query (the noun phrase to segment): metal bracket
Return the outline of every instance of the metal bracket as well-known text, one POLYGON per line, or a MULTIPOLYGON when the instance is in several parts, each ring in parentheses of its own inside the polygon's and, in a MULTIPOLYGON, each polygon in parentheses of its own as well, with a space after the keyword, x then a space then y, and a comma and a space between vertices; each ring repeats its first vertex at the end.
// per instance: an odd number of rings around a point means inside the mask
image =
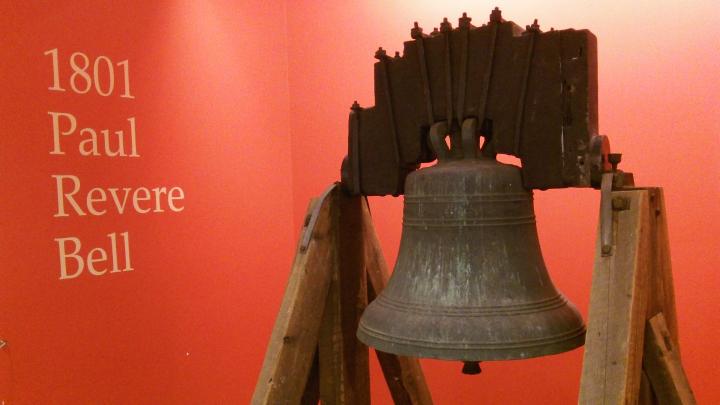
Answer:
POLYGON ((327 188, 315 201, 312 210, 307 215, 304 222, 299 250, 304 253, 308 248, 311 241, 315 226, 321 209, 326 199, 330 194, 338 185, 340 183, 335 183, 327 188))
POLYGON ((600 219, 601 235, 601 256, 608 256, 612 255, 613 219, 612 216, 612 198, 611 194, 613 187, 613 181, 614 175, 612 172, 602 173, 601 184, 600 219))
MULTIPOLYGON (((601 181, 601 203, 600 216, 601 238, 601 252, 602 256, 611 256, 613 253, 612 245, 613 245, 613 224, 612 212, 629 209, 629 201, 623 197, 612 197, 611 193, 613 189, 621 189, 624 187, 634 187, 634 181, 632 173, 626 173, 618 170, 611 172, 603 173, 601 181)), ((614 170, 617 166, 615 163, 613 166, 614 170)))

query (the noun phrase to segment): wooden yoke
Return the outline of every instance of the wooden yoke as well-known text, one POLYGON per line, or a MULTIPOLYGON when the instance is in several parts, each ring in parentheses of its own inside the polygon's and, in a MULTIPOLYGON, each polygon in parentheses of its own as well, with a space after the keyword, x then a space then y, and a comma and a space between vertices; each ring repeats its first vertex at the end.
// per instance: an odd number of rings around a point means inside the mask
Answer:
MULTIPOLYGON (((365 307, 383 289, 388 278, 387 268, 370 216, 366 200, 360 196, 349 197, 337 185, 331 185, 321 197, 311 202, 286 290, 270 340, 251 404, 317 404, 320 399, 324 405, 347 404, 370 404, 368 358, 368 349, 356 337, 357 324, 365 307)), ((376 352, 395 404, 432 404, 419 362, 414 359, 376 352)))
POLYGON ((614 234, 613 255, 602 256, 598 239, 590 301, 589 317, 579 400, 579 404, 694 404, 695 400, 680 362, 678 344, 678 332, 663 193, 661 187, 612 192, 614 234))

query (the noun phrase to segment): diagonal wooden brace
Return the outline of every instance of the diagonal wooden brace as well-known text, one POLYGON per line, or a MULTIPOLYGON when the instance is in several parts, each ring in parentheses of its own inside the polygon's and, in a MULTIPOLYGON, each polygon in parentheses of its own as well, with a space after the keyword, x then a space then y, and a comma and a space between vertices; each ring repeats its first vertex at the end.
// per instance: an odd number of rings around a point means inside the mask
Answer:
MULTIPOLYGON (((351 197, 344 194, 336 184, 310 205, 288 284, 271 337, 252 401, 252 405, 267 404, 343 404, 363 405, 370 404, 368 358, 368 349, 356 337, 357 325, 367 302, 375 297, 384 287, 388 279, 387 268, 374 229, 366 200, 360 196, 351 197)), ((432 403, 419 362, 415 359, 378 352, 378 357, 395 404, 427 405, 432 403)))
POLYGON ((298 248, 278 315, 268 345, 265 357, 252 400, 252 405, 267 404, 297 404, 301 401, 316 352, 321 321, 332 274, 336 230, 332 200, 326 199, 310 202, 309 214, 317 204, 317 219, 311 229, 308 225, 312 222, 307 220, 301 234, 301 242, 307 232, 311 232, 311 237, 306 249, 298 248))

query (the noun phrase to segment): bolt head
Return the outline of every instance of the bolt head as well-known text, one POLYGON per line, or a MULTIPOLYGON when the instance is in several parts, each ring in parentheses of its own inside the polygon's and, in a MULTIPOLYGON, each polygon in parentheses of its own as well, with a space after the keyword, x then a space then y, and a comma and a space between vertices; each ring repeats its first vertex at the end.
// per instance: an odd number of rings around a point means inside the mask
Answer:
POLYGON ((450 22, 449 22, 447 18, 444 18, 442 23, 440 25, 440 31, 443 32, 448 32, 452 30, 452 26, 450 22))
POLYGON ((498 23, 502 22, 502 17, 501 10, 497 7, 496 7, 491 11, 490 18, 490 22, 494 22, 498 23))
POLYGON ((629 208, 629 202, 627 198, 621 197, 613 197, 612 202, 612 208, 617 211, 626 210, 629 208))
POLYGON ((381 47, 379 47, 375 54, 375 58, 379 60, 381 60, 387 57, 386 51, 381 47))
POLYGON ((411 38, 416 39, 421 38, 423 33, 423 29, 419 26, 418 22, 414 22, 414 25, 412 29, 411 30, 411 38))
POLYGON ((470 23, 472 19, 469 17, 468 17, 466 12, 465 11, 460 19, 459 17, 459 26, 462 28, 470 28, 471 24, 470 23))

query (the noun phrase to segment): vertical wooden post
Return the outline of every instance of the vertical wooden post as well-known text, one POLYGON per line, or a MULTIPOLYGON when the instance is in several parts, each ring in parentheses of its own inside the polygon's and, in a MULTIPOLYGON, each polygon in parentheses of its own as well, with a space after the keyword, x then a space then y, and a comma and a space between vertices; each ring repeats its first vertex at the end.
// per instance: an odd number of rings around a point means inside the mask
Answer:
MULTIPOLYGON (((348 197, 335 184, 310 205, 288 284, 272 334, 252 400, 253 405, 299 404, 315 405, 320 401, 325 405, 366 405, 370 404, 368 350, 356 337, 357 326, 368 301, 383 289, 388 279, 387 269, 364 197, 348 197)), ((418 360, 384 353, 377 353, 395 403, 403 405, 428 405, 432 403, 418 360)))
MULTIPOLYGON (((415 358, 402 356, 376 351, 377 356, 395 405, 432 405, 432 400, 419 361, 415 358)), ((363 219, 365 234, 365 258, 368 280, 368 298, 371 302, 386 286, 389 276, 388 268, 374 228, 367 203, 363 207, 363 219)))
POLYGON ((654 393, 651 385, 650 380, 645 371, 644 366, 641 372, 641 378, 638 403, 640 405, 653 405, 657 404, 657 400, 654 393))
POLYGON ((579 402, 583 404, 695 404, 694 398, 681 364, 677 343, 678 331, 663 192, 661 187, 612 192, 615 238, 613 255, 604 257, 597 253, 591 293, 590 310, 579 402))
POLYGON ((601 256, 598 239, 592 283, 589 317, 581 382, 579 403, 591 405, 604 404, 637 404, 640 389, 643 346, 648 297, 648 275, 652 259, 649 254, 651 246, 648 190, 633 190, 612 192, 612 198, 617 202, 614 207, 621 208, 613 211, 615 234, 612 256, 601 256))
POLYGON ((338 218, 337 236, 338 246, 335 255, 332 278, 319 338, 320 382, 320 396, 323 404, 330 405, 351 404, 364 405, 370 403, 369 382, 368 349, 355 337, 359 319, 367 304, 367 286, 364 262, 364 237, 362 215, 363 197, 348 197, 338 188, 332 197, 338 208, 335 212, 338 218))
POLYGON ((320 398, 319 385, 319 356, 316 348, 312 366, 311 370, 309 374, 301 400, 300 405, 317 405, 320 398))
POLYGON ((675 302, 673 277, 670 256, 670 249, 668 237, 667 221, 663 191, 662 188, 649 188, 650 208, 650 224, 652 232, 651 239, 653 264, 650 279, 650 293, 647 320, 659 313, 663 313, 670 334, 676 347, 679 348, 677 318, 675 302))

